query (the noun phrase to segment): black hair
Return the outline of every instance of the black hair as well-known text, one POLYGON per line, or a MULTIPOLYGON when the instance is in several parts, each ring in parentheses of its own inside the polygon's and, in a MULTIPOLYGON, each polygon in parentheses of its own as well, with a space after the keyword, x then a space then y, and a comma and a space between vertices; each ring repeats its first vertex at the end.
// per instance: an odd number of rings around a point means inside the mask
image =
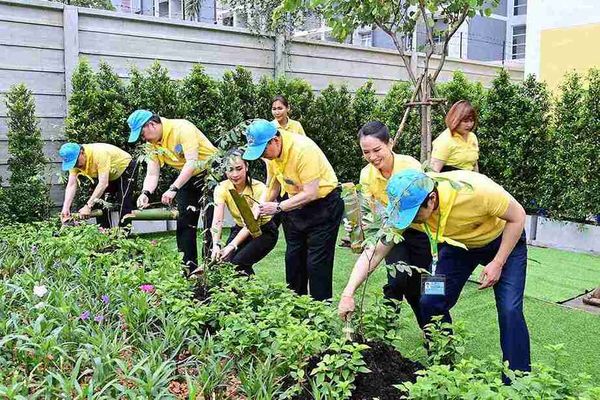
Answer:
POLYGON ((154 122, 160 124, 161 124, 161 120, 159 115, 154 113, 152 115, 146 123, 150 122, 154 122))
POLYGON ((362 137, 370 136, 378 139, 383 142, 387 144, 390 140, 390 136, 389 131, 385 124, 379 121, 371 121, 364 124, 360 129, 358 133, 358 137, 359 141, 362 137))
MULTIPOLYGON (((249 167, 248 162, 242 158, 243 152, 241 149, 237 148, 233 148, 229 150, 228 150, 225 155, 225 160, 228 161, 233 158, 240 157, 238 158, 242 159, 246 166, 249 167)), ((250 171, 247 167, 246 178, 245 183, 250 189, 253 195, 254 195, 252 185, 252 179, 250 175, 250 171)))
POLYGON ((289 105, 287 99, 282 95, 278 95, 274 97, 272 101, 272 104, 277 101, 281 102, 285 107, 289 108, 289 105))
POLYGON ((430 191, 422 202, 420 206, 420 208, 426 208, 427 206, 427 202, 428 202, 430 198, 432 193, 438 193, 437 184, 436 184, 431 192, 430 191))

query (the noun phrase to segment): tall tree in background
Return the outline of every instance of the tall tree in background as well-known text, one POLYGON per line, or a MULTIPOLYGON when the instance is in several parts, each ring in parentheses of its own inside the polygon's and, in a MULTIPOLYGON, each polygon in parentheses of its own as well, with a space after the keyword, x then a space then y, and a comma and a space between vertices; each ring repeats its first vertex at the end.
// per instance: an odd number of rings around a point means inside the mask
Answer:
POLYGON ((395 142, 403 130, 411 108, 420 106, 421 116, 421 160, 429 159, 431 149, 431 106, 439 100, 431 97, 435 90, 435 84, 444 65, 450 40, 459 28, 468 17, 474 17, 477 13, 490 15, 499 0, 391 0, 387 1, 375 0, 282 0, 281 5, 273 12, 274 25, 279 24, 279 20, 293 14, 299 10, 307 10, 319 13, 332 29, 333 36, 342 41, 360 27, 378 27, 390 37, 403 61, 410 81, 414 88, 411 100, 408 104, 394 140, 395 142), (418 65, 418 71, 415 75, 410 54, 406 52, 405 44, 411 41, 417 27, 424 29, 426 40, 421 49, 424 53, 423 61, 418 65), (440 55, 435 64, 431 62, 435 53, 440 55))
POLYGON ((49 197, 49 188, 44 177, 45 164, 48 160, 43 153, 43 142, 40 129, 35 115, 35 105, 33 95, 23 84, 12 86, 8 93, 6 101, 8 124, 8 147, 9 155, 8 164, 10 173, 9 186, 4 194, 9 214, 9 219, 13 222, 30 222, 45 219, 49 214, 51 203, 49 197))

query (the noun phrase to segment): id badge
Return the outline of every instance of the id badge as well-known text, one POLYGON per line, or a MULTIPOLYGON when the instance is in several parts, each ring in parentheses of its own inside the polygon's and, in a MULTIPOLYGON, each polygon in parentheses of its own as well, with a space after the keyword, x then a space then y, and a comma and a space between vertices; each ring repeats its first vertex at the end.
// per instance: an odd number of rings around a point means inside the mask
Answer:
POLYGON ((421 295, 434 295, 445 296, 445 287, 446 279, 444 275, 434 275, 432 276, 422 275, 421 280, 421 295))

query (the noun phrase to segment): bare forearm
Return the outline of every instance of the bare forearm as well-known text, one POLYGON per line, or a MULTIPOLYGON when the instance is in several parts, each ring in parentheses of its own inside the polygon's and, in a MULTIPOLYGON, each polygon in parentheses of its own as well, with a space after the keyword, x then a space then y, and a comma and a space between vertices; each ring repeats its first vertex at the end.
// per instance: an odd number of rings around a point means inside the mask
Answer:
POLYGON ((283 211, 288 211, 296 209, 300 207, 317 199, 317 193, 311 193, 303 191, 280 203, 280 206, 283 211))
POLYGON ((506 224, 503 232, 500 246, 494 260, 498 262, 502 265, 504 265, 507 259, 514 248, 520 237, 522 233, 524 226, 524 221, 519 221, 517 222, 506 222, 506 224))
POLYGON ((278 196, 280 194, 281 190, 280 184, 276 181, 272 184, 272 185, 268 191, 265 191, 265 195, 261 199, 261 203, 274 201, 278 196))
POLYGON ((88 200, 87 204, 90 206, 94 204, 95 200, 100 198, 104 193, 107 187, 108 187, 108 183, 106 182, 99 182, 88 200))
POLYGON ((70 210, 71 206, 77 190, 77 185, 75 184, 68 184, 65 190, 65 196, 63 204, 63 210, 66 211, 70 210))
POLYGON ((158 184, 159 176, 157 175, 146 175, 145 179, 144 180, 142 190, 149 191, 147 192, 153 193, 156 188, 158 184))
POLYGON ((224 204, 217 204, 215 207, 210 231, 213 239, 213 244, 217 244, 220 242, 222 233, 222 227, 224 216, 224 204))
POLYGON ((355 292, 367 278, 369 274, 377 268, 382 260, 389 251, 389 247, 380 242, 373 248, 368 248, 364 250, 355 264, 347 284, 342 294, 345 296, 353 296, 355 292))
POLYGON ((245 227, 240 230, 240 231, 235 237, 232 241, 231 244, 235 246, 235 247, 239 247, 250 235, 250 234, 249 230, 245 227))
POLYGON ((179 188, 183 187, 189 180, 194 174, 195 170, 196 170, 195 166, 191 163, 186 163, 179 174, 175 181, 174 180, 173 185, 179 188))

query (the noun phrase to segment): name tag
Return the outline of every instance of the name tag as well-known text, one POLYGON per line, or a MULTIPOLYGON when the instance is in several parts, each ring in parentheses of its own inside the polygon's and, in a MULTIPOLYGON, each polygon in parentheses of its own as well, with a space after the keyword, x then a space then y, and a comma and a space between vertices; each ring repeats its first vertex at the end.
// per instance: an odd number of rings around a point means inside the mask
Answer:
POLYGON ((445 296, 445 287, 446 279, 444 275, 438 275, 430 276, 422 275, 421 282, 421 295, 434 295, 445 296))

